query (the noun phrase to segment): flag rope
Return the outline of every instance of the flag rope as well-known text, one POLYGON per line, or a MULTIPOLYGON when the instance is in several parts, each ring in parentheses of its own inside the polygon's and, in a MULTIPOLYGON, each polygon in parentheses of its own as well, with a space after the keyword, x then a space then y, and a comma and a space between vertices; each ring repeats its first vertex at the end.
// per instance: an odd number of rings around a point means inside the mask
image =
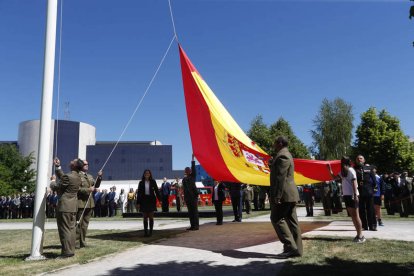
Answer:
MULTIPOLYGON (((63 20, 63 0, 61 0, 60 10, 60 14, 59 39, 59 44, 58 65, 58 73, 57 90, 56 111, 56 120, 55 137, 55 142, 54 140, 55 146, 55 156, 57 156, 58 144, 58 140, 59 120, 59 115, 60 97, 61 77, 61 69, 62 49, 62 40, 63 20)), ((52 166, 55 167, 55 165, 52 166)))
POLYGON ((172 23, 173 30, 174 32, 175 39, 178 43, 178 37, 176 32, 175 23, 173 15, 173 13, 171 4, 171 0, 168 0, 169 5, 170 15, 172 23))

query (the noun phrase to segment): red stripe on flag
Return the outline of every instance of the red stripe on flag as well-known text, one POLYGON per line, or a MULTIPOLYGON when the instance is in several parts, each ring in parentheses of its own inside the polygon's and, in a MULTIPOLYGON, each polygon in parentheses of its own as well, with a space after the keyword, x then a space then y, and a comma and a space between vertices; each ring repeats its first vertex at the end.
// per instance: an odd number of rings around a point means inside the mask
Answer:
POLYGON ((193 77, 192 72, 196 72, 201 77, 179 44, 180 58, 184 90, 187 114, 191 139, 192 143, 193 152, 197 159, 209 175, 215 179, 218 180, 234 182, 239 182, 231 173, 223 159, 216 140, 215 131, 211 120, 210 111, 193 77))

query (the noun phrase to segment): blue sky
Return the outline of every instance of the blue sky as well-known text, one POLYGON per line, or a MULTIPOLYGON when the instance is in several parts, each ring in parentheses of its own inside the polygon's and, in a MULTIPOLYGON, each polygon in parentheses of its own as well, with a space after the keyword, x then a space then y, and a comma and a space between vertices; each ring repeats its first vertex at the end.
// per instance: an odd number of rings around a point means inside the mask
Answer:
MULTIPOLYGON (((175 24, 180 43, 205 80, 243 129, 247 130, 256 115, 261 114, 267 124, 274 123, 281 116, 289 122, 297 136, 308 146, 312 143, 310 131, 323 98, 332 100, 339 96, 354 106, 355 126, 360 123, 360 114, 372 106, 383 109, 400 119, 402 129, 406 135, 414 136, 413 114, 414 110, 413 84, 414 50, 414 20, 408 20, 410 1, 252 1, 171 0, 175 24)), ((97 141, 117 141, 142 96, 173 36, 168 0, 69 0, 64 0, 63 7, 61 81, 59 111, 57 116, 57 92, 55 92, 53 117, 64 118, 64 102, 70 102, 70 119, 91 124, 97 128, 97 141)), ((0 140, 17 140, 19 123, 26 120, 39 119, 42 88, 46 1, 0 0, 0 140)), ((192 150, 187 123, 177 45, 174 44, 149 91, 122 140, 158 140, 165 144, 173 145, 173 169, 181 169, 189 164, 192 150)))

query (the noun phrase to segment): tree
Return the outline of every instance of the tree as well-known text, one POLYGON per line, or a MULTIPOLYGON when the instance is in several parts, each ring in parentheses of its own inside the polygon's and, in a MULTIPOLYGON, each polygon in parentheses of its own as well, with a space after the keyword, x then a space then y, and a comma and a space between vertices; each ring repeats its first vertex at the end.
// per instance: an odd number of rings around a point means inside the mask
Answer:
POLYGON ((274 152, 273 146, 275 139, 279 136, 284 136, 288 138, 289 142, 289 149, 292 154, 294 158, 309 158, 310 156, 308 151, 306 147, 294 134, 288 122, 281 117, 278 121, 273 124, 269 127, 264 123, 261 115, 259 115, 252 121, 250 129, 247 131, 247 135, 264 150, 269 154, 273 156, 274 152))
POLYGON ((410 143, 409 139, 402 131, 400 127, 400 123, 397 118, 392 116, 384 110, 380 111, 377 115, 377 111, 374 107, 370 107, 365 113, 361 114, 361 124, 357 127, 356 134, 355 149, 355 154, 361 154, 364 156, 368 163, 376 165, 380 172, 406 171, 410 171, 414 170, 414 151, 412 143, 410 143))
POLYGON ((253 120, 251 123, 250 129, 247 132, 247 134, 251 140, 261 147, 264 151, 269 152, 271 151, 272 147, 272 140, 270 137, 269 129, 265 123, 263 123, 263 119, 261 115, 257 115, 253 120))
MULTIPOLYGON (((300 158, 307 159, 311 157, 307 148, 294 133, 290 125, 284 118, 280 117, 275 123, 270 126, 270 135, 273 141, 280 136, 284 136, 288 138, 289 144, 289 150, 294 158, 300 158)), ((275 153, 272 147, 272 155, 275 153)))
POLYGON ((351 154, 351 147, 353 124, 354 117, 351 104, 347 103, 342 98, 337 98, 331 102, 325 98, 322 103, 318 113, 313 121, 316 130, 311 130, 311 134, 314 141, 312 148, 313 153, 319 158, 316 159, 327 160, 340 159, 342 156, 351 154))
POLYGON ((16 193, 21 193, 25 188, 28 193, 34 191, 35 181, 34 182, 35 175, 35 171, 29 167, 33 164, 34 157, 30 155, 26 157, 21 156, 17 149, 15 145, 7 144, 2 144, 0 147, 0 195, 10 195, 16 193))

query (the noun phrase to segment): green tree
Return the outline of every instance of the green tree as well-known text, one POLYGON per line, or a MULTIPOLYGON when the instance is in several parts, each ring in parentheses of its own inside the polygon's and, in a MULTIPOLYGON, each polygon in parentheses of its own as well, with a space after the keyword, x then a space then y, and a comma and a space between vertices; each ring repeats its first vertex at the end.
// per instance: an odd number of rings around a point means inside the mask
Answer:
POLYGON ((361 123, 357 128, 356 133, 355 150, 354 148, 355 155, 362 154, 368 163, 375 164, 380 172, 405 171, 414 171, 414 152, 412 143, 410 143, 409 139, 403 132, 400 127, 400 122, 397 118, 392 116, 384 110, 380 111, 377 115, 377 111, 374 107, 370 107, 365 113, 361 114, 361 123))
POLYGON ((28 192, 34 191, 35 181, 34 182, 35 175, 35 171, 29 167, 33 164, 34 157, 30 155, 26 157, 21 156, 17 149, 15 145, 7 144, 2 144, 0 147, 0 194, 5 195, 10 195, 14 193, 21 193, 24 188, 28 192))
POLYGON ((343 155, 350 155, 352 150, 351 143, 354 117, 351 104, 346 102, 340 98, 336 98, 335 100, 331 101, 325 98, 322 103, 318 113, 313 121, 315 128, 311 133, 313 140, 312 151, 317 157, 317 159, 326 160, 340 159, 343 155))
POLYGON ((310 158, 309 152, 306 147, 294 134, 288 122, 282 118, 281 118, 276 122, 269 127, 264 123, 261 115, 259 115, 252 121, 250 129, 247 131, 247 135, 264 150, 269 154, 272 155, 274 154, 273 144, 275 139, 279 136, 284 136, 288 138, 289 142, 289 148, 294 158, 310 158))
MULTIPOLYGON (((289 150, 294 158, 300 158, 307 159, 311 157, 307 148, 294 133, 290 125, 284 118, 280 117, 277 121, 270 126, 270 134, 272 145, 276 138, 280 136, 284 136, 288 138, 289 144, 289 150)), ((271 155, 275 154, 275 153, 272 147, 271 155)))
POLYGON ((258 115, 252 120, 250 128, 247 132, 247 136, 248 135, 250 139, 256 143, 265 151, 269 153, 271 151, 272 147, 272 140, 270 136, 269 130, 267 126, 263 121, 262 115, 258 115))

